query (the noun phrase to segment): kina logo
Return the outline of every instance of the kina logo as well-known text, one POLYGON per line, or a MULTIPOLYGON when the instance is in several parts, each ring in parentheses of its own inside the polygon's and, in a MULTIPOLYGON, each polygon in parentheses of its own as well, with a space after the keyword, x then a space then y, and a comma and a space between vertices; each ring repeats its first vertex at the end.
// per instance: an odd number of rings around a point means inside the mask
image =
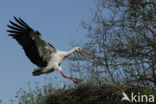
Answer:
POLYGON ((124 92, 122 93, 123 97, 121 101, 127 100, 127 101, 131 102, 131 101, 127 95, 128 94, 125 94, 124 92))
POLYGON ((154 102, 154 95, 141 95, 139 91, 138 94, 134 94, 132 91, 130 97, 124 92, 122 94, 123 96, 121 100, 122 101, 135 102, 154 102))

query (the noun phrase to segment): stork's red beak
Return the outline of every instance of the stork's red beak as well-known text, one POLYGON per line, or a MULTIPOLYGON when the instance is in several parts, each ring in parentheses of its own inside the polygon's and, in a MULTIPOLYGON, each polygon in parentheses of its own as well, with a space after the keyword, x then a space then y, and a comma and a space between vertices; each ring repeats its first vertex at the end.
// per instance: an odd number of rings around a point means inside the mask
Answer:
POLYGON ((84 53, 83 52, 83 51, 78 52, 86 59, 86 57, 84 53))

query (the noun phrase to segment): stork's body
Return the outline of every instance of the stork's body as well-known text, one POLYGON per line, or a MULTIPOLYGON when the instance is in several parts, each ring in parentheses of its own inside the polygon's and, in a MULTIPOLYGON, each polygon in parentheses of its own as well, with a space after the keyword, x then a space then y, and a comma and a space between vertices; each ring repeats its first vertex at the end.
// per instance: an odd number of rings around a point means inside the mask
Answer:
POLYGON ((8 25, 8 27, 12 29, 13 30, 8 30, 8 32, 12 33, 8 35, 11 36, 15 39, 16 39, 18 43, 22 46, 25 52, 25 53, 29 59, 30 59, 32 63, 36 64, 39 67, 33 71, 33 75, 36 76, 46 73, 49 73, 55 71, 53 70, 58 70, 62 75, 62 76, 71 80, 75 82, 80 82, 81 80, 77 78, 73 78, 65 76, 62 70, 61 66, 60 66, 64 58, 68 56, 74 52, 76 51, 78 52, 85 57, 83 52, 82 51, 79 47, 76 47, 69 51, 70 52, 66 52, 60 51, 55 49, 51 44, 47 43, 38 31, 35 31, 30 27, 21 19, 19 18, 18 20, 15 16, 14 18, 18 24, 15 23, 11 21, 10 22, 13 26, 8 25))
POLYGON ((49 73, 54 71, 55 69, 59 71, 62 71, 61 66, 60 66, 62 62, 64 59, 65 58, 74 52, 75 52, 78 47, 76 47, 74 48, 68 52, 61 51, 57 50, 56 51, 55 53, 51 53, 51 57, 46 67, 41 67, 37 69, 34 70, 33 74, 34 76, 39 75, 45 73, 49 73))

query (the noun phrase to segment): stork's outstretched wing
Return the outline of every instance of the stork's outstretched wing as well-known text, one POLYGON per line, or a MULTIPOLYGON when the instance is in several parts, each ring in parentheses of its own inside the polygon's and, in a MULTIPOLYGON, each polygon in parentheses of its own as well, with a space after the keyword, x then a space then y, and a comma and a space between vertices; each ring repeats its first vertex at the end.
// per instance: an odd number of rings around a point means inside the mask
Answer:
POLYGON ((14 17, 14 18, 18 24, 15 23, 11 21, 9 21, 12 25, 13 26, 9 25, 7 26, 12 30, 6 30, 12 34, 9 34, 9 36, 11 36, 15 39, 16 39, 18 43, 22 46, 28 58, 35 64, 40 67, 45 67, 52 56, 52 54, 56 51, 54 47, 49 45, 46 41, 45 43, 45 41, 41 35, 38 31, 35 31, 22 20, 22 19, 14 17))

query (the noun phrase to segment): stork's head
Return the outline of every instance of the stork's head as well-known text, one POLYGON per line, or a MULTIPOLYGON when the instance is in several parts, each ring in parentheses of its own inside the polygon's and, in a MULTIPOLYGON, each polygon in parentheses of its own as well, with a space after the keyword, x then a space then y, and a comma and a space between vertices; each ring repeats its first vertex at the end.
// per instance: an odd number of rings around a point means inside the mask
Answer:
POLYGON ((86 57, 84 53, 80 47, 75 47, 75 50, 81 54, 85 59, 86 57))

